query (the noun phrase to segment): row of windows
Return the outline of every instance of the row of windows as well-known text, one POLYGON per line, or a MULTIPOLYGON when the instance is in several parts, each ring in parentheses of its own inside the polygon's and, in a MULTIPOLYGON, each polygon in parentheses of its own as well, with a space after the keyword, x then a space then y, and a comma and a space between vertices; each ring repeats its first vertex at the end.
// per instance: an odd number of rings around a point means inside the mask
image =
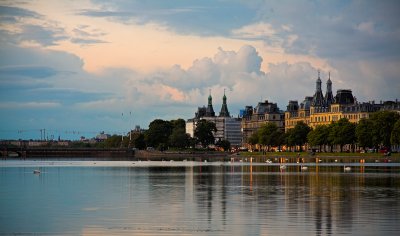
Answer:
MULTIPOLYGON (((325 116, 311 117, 311 122, 327 122, 336 121, 342 118, 346 118, 350 120, 355 120, 363 118, 367 118, 369 116, 366 114, 350 114, 346 115, 338 115, 340 116, 335 115, 329 116, 325 116)), ((294 126, 300 121, 296 120, 288 120, 284 123, 286 123, 286 126, 294 126)), ((309 124, 309 120, 305 120, 305 123, 309 124)))
POLYGON ((355 120, 368 117, 367 116, 367 114, 350 114, 346 115, 338 115, 340 116, 333 115, 331 121, 331 116, 325 116, 311 117, 311 122, 325 122, 336 121, 342 118, 346 118, 350 120, 355 120))
MULTIPOLYGON (((286 121, 286 126, 288 127, 290 126, 294 126, 299 122, 301 121, 286 121)), ((309 120, 306 120, 302 122, 306 123, 308 126, 310 122, 309 121, 309 120)))

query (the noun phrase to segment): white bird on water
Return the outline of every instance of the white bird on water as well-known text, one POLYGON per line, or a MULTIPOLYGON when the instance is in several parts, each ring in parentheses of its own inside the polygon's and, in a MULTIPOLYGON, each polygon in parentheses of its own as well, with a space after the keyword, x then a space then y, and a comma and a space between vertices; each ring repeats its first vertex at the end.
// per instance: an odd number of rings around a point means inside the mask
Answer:
POLYGON ((305 171, 309 169, 307 168, 309 167, 301 165, 301 170, 305 171))
POLYGON ((351 169, 351 167, 347 166, 348 167, 344 166, 344 171, 350 171, 351 169))
POLYGON ((280 168, 281 170, 286 169, 286 165, 282 164, 281 163, 280 168))

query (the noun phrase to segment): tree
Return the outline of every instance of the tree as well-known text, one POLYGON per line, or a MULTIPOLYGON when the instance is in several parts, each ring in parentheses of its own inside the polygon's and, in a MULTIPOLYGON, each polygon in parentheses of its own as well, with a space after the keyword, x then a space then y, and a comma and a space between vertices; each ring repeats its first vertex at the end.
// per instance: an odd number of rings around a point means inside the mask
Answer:
POLYGON ((194 132, 194 136, 197 140, 197 143, 201 143, 201 144, 204 148, 211 144, 214 144, 215 139, 213 133, 217 131, 215 123, 213 122, 202 119, 197 124, 194 132))
POLYGON ((373 137, 373 130, 374 124, 372 120, 368 119, 361 119, 357 125, 355 131, 356 138, 359 146, 362 147, 365 151, 366 147, 370 147, 374 146, 373 137))
POLYGON ((231 146, 230 142, 227 140, 218 140, 216 144, 216 146, 221 148, 225 151, 226 151, 230 150, 231 146))
POLYGON ((292 148, 295 144, 294 137, 294 129, 292 128, 293 129, 288 129, 284 135, 283 140, 284 140, 284 144, 290 149, 288 150, 292 150, 292 148))
POLYGON ((189 138, 190 138, 189 134, 186 133, 185 129, 180 126, 176 126, 173 130, 171 135, 169 137, 169 143, 171 147, 182 148, 189 146, 189 138))
POLYGON ((296 125, 290 133, 289 139, 290 143, 294 145, 298 145, 300 147, 300 151, 302 151, 302 147, 306 142, 307 144, 307 136, 311 129, 308 125, 301 121, 296 124, 296 125))
POLYGON ((109 148, 117 148, 121 146, 122 138, 122 136, 120 135, 112 135, 111 137, 107 138, 104 142, 104 147, 109 148))
POLYGON ((394 145, 400 145, 400 119, 398 119, 394 125, 393 129, 391 133, 391 144, 394 145))
POLYGON ((328 144, 329 129, 327 125, 317 125, 314 129, 309 132, 307 136, 308 143, 312 146, 319 146, 319 150, 321 153, 321 149, 322 145, 324 145, 328 144))
POLYGON ((285 143, 285 132, 280 129, 279 128, 275 134, 275 138, 274 136, 275 142, 274 140, 274 145, 278 147, 279 150, 281 150, 281 146, 285 143))
POLYGON ((252 149, 252 146, 258 144, 259 142, 259 133, 257 132, 253 132, 255 133, 252 133, 250 137, 249 137, 247 141, 251 146, 252 149))
POLYGON ((184 120, 180 118, 176 120, 171 120, 170 122, 172 125, 173 129, 180 128, 185 130, 186 126, 186 124, 185 120, 184 120))
POLYGON ((373 122, 374 123, 373 128, 373 134, 374 144, 377 145, 382 145, 386 147, 390 147, 391 135, 394 125, 396 122, 400 117, 398 113, 390 111, 378 111, 380 112, 373 113, 370 118, 373 122))
POLYGON ((267 146, 269 152, 271 146, 279 146, 283 143, 282 134, 283 136, 282 130, 281 132, 275 123, 268 122, 259 129, 259 142, 262 144, 267 146))
POLYGON ((167 147, 169 136, 170 136, 172 132, 173 126, 170 121, 165 121, 160 119, 156 119, 149 124, 149 128, 145 133, 145 139, 147 146, 159 148, 157 149, 163 149, 167 147))
POLYGON ((343 118, 338 121, 333 123, 332 124, 332 128, 329 134, 330 139, 334 145, 335 144, 340 145, 340 152, 344 151, 343 150, 343 146, 346 144, 354 144, 355 140, 355 124, 351 123, 348 119, 344 118, 343 118))
POLYGON ((133 141, 134 147, 141 150, 145 149, 146 145, 145 141, 145 137, 144 134, 140 133, 136 134, 133 134, 133 141))
POLYGON ((249 144, 254 145, 258 144, 259 142, 259 137, 258 132, 255 132, 249 137, 248 142, 249 144))

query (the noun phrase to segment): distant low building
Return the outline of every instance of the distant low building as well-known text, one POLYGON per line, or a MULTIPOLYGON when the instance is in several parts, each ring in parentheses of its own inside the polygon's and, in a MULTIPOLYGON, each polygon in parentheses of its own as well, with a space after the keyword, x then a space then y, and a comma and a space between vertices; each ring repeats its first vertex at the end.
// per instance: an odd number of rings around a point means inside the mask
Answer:
POLYGON ((101 133, 97 135, 95 139, 96 139, 96 141, 100 142, 104 141, 112 136, 108 134, 104 134, 106 133, 103 131, 101 132, 99 132, 101 133))
POLYGON ((241 146, 242 142, 241 125, 240 119, 231 117, 228 110, 226 94, 224 93, 222 106, 219 114, 217 117, 215 114, 212 103, 212 98, 211 93, 208 98, 208 103, 207 107, 203 106, 198 108, 197 112, 195 113, 195 117, 186 121, 186 132, 192 137, 194 137, 194 132, 196 128, 198 121, 203 119, 209 121, 214 122, 216 126, 217 130, 214 135, 216 141, 221 140, 226 140, 230 142, 231 146, 241 146))

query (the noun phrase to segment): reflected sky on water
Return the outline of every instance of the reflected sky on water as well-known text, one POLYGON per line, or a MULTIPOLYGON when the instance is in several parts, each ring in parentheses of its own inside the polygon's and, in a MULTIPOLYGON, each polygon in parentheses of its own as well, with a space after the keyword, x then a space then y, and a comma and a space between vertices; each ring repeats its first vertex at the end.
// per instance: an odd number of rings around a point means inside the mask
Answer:
POLYGON ((283 171, 279 165, 259 165, 216 163, 146 163, 131 162, 110 164, 99 162, 83 163, 77 162, 35 164, 22 161, 2 161, 0 167, 0 234, 17 233, 59 235, 77 234, 84 235, 327 235, 347 234, 358 235, 397 235, 400 230, 399 220, 400 212, 400 169, 399 165, 385 166, 352 166, 351 170, 345 172, 342 165, 330 166, 309 166, 307 171, 302 171, 299 165, 289 166, 283 171), (41 174, 33 174, 34 169, 40 169, 41 174))

